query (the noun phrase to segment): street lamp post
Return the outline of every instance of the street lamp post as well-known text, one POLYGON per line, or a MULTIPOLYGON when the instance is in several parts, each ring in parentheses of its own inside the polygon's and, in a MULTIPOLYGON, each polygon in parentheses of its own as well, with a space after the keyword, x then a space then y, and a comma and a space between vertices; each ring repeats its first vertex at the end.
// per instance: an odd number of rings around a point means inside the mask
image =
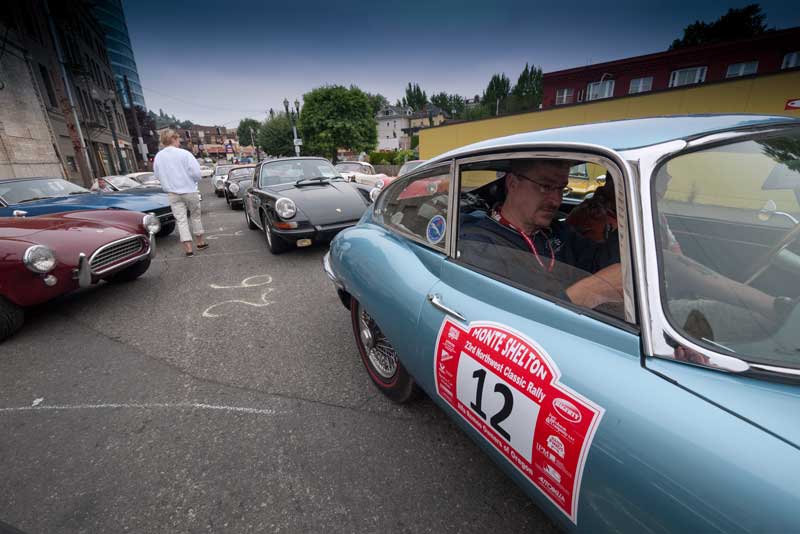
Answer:
POLYGON ((296 124, 296 119, 299 115, 299 101, 296 99, 294 102, 294 108, 290 111, 289 107, 289 103, 288 99, 284 99, 283 103, 285 110, 291 121, 293 134, 293 142, 296 156, 300 157, 300 146, 302 143, 301 139, 298 138, 296 124))

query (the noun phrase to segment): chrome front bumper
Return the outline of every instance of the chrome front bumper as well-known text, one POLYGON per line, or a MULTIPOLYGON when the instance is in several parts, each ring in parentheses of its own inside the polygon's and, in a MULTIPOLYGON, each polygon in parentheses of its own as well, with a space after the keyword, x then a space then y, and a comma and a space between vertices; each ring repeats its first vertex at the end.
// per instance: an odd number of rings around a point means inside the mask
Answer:
POLYGON ((323 256, 323 268, 325 273, 328 277, 334 284, 338 290, 343 290, 344 286, 342 282, 338 279, 331 266, 330 259, 330 250, 323 256))
MULTIPOLYGON (((92 285, 92 274, 89 260, 84 253, 79 253, 78 268, 74 271, 75 275, 74 278, 78 280, 79 287, 84 288, 92 285)), ((155 234, 150 233, 148 237, 149 250, 146 256, 151 259, 156 258, 156 243, 155 234)), ((144 255, 131 258, 124 262, 113 267, 115 270, 144 259, 144 255)))

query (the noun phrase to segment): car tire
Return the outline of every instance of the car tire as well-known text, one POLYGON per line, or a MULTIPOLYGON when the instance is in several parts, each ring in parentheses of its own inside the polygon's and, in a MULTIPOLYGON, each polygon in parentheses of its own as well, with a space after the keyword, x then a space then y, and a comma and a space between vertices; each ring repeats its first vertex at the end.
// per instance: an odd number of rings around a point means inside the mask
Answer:
POLYGON ((397 403, 406 403, 418 397, 420 391, 415 381, 402 364, 399 359, 394 348, 382 332, 375 321, 362 307, 356 299, 351 298, 350 305, 352 326, 355 339, 362 361, 372 381, 381 392, 391 400, 397 403))
POLYGON ((144 260, 138 262, 104 279, 110 283, 123 283, 132 281, 139 277, 147 271, 151 263, 151 259, 149 257, 144 260))
POLYGON ((22 327, 24 320, 24 312, 22 308, 0 296, 0 342, 11 336, 22 327))
POLYGON ((156 237, 163 237, 171 234, 174 231, 176 224, 175 220, 162 225, 160 231, 156 233, 156 237))
POLYGON ((217 197, 221 197, 223 196, 223 192, 220 190, 216 190, 215 188, 215 194, 217 197))
POLYGON ((247 227, 251 230, 257 230, 258 226, 254 223, 253 222, 249 216, 248 210, 247 209, 245 205, 244 207, 244 211, 246 223, 247 223, 247 227))
POLYGON ((262 216, 262 224, 269 251, 274 255, 280 254, 287 250, 288 246, 286 241, 274 234, 268 220, 267 220, 266 216, 262 216))

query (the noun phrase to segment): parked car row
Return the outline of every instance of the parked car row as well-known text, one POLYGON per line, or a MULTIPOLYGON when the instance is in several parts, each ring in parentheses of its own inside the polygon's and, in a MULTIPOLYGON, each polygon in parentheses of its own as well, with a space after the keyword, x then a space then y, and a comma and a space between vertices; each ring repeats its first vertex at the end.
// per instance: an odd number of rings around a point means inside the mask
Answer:
POLYGON ((61 178, 40 177, 0 180, 0 342, 22 326, 25 308, 42 303, 69 292, 101 281, 114 282, 131 281, 146 272, 156 251, 155 237, 167 235, 174 230, 175 222, 165 194, 158 189, 130 188, 113 192, 91 191, 61 178))
POLYGON ((653 118, 553 129, 485 141, 434 158, 386 186, 356 225, 336 235, 322 265, 350 314, 356 348, 373 384, 390 399, 404 403, 424 391, 566 532, 800 532, 800 424, 800 119, 748 115, 653 118), (601 175, 614 192, 575 207, 573 179, 595 180, 593 192, 601 175), (505 218, 513 213, 529 213, 543 231, 523 235, 505 218), (600 227, 600 240, 579 237, 586 226, 600 227), (570 220, 587 205, 580 223, 570 220))

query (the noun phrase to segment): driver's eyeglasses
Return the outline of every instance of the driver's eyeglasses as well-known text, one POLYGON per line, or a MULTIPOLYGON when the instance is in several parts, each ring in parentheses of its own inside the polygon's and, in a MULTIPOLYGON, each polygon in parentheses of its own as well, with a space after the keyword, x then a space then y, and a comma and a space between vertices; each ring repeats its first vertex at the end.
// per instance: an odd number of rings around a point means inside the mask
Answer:
POLYGON ((550 184, 544 184, 540 182, 522 174, 518 173, 514 173, 514 175, 520 178, 524 179, 533 183, 538 186, 538 188, 542 194, 554 194, 558 193, 559 195, 563 194, 566 188, 566 185, 550 184))

